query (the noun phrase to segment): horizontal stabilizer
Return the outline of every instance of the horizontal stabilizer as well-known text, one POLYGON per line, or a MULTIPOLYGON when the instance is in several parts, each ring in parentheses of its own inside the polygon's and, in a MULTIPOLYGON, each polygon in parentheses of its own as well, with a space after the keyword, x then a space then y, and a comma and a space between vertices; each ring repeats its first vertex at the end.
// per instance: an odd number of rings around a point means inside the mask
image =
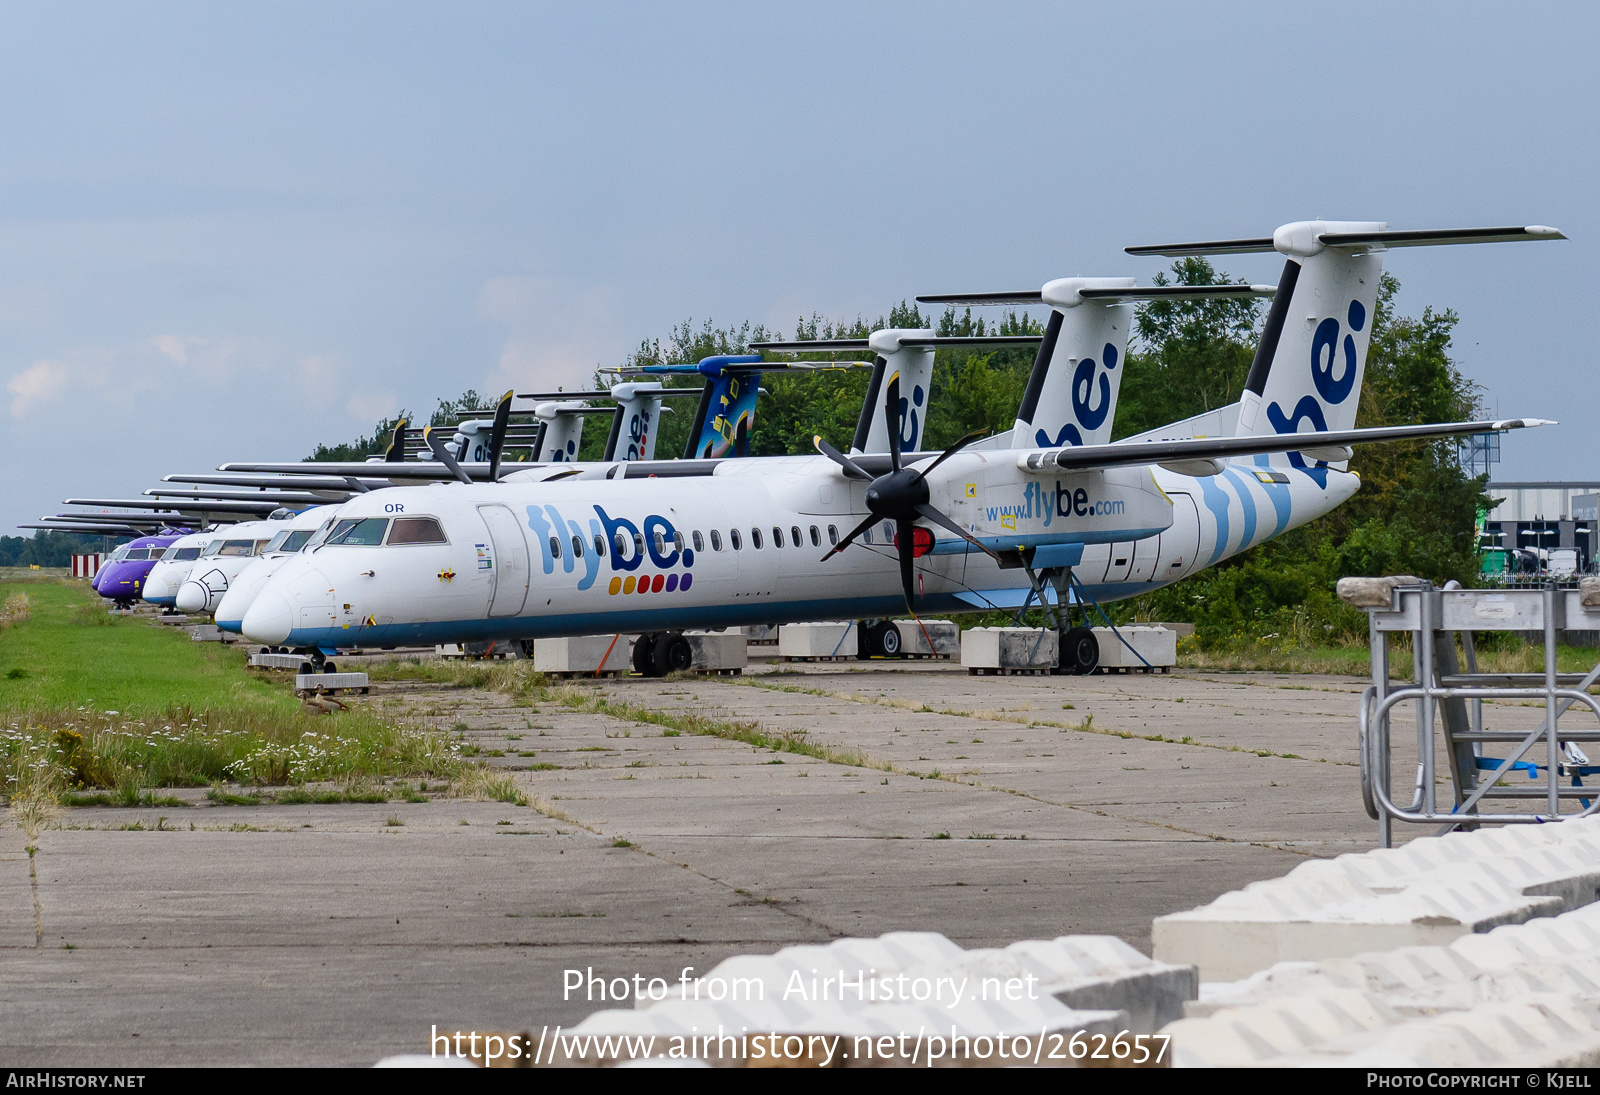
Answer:
MULTIPOLYGON (((1316 241, 1326 247, 1353 248, 1378 248, 1567 239, 1559 230, 1546 226, 1532 225, 1442 230, 1389 230, 1385 228, 1347 232, 1327 231, 1314 234, 1316 241)), ((1126 253, 1139 256, 1178 257, 1196 255, 1220 255, 1282 251, 1287 254, 1308 254, 1318 249, 1313 245, 1307 246, 1305 238, 1296 231, 1282 240, 1282 247, 1271 237, 1166 245, 1126 247, 1126 253)), ((1280 236, 1287 230, 1316 230, 1320 222, 1301 222, 1279 229, 1280 236)))
POLYGON ((1121 303, 1131 303, 1170 299, 1184 300, 1190 299, 1239 298, 1272 297, 1276 292, 1276 285, 1225 284, 1221 285, 1172 285, 1128 288, 1124 289, 1102 288, 1084 288, 1077 291, 1078 295, 1086 299, 1106 300, 1121 303))
POLYGON ((917 303, 946 304, 961 306, 1022 305, 1042 303, 1042 294, 1038 289, 1013 292, 936 294, 915 296, 917 303))
POLYGON ((1137 256, 1178 257, 1196 255, 1221 255, 1270 252, 1274 251, 1274 240, 1270 237, 1180 244, 1126 247, 1124 252, 1137 256))
MULTIPOLYGON (((1009 336, 997 335, 993 336, 908 336, 897 339, 899 347, 957 348, 1001 347, 1039 344, 1043 335, 1023 335, 1009 336)), ((751 348, 770 352, 793 353, 823 352, 836 343, 848 341, 852 344, 849 348, 868 349, 868 339, 856 340, 835 340, 829 343, 802 341, 790 342, 753 343, 751 348)), ((796 363, 800 367, 818 363, 796 363)))
POLYGON ((1028 452, 1017 463, 1026 470, 1078 470, 1207 460, 1295 451, 1310 452, 1367 443, 1410 440, 1466 434, 1492 432, 1554 424, 1544 419, 1520 419, 1430 424, 1329 431, 1163 441, 1134 444, 1092 445, 1028 452))
POLYGON ((1343 247, 1379 245, 1389 248, 1396 247, 1549 240, 1566 239, 1565 235, 1554 227, 1535 226, 1444 230, 1394 231, 1340 233, 1324 233, 1318 237, 1326 246, 1343 247))

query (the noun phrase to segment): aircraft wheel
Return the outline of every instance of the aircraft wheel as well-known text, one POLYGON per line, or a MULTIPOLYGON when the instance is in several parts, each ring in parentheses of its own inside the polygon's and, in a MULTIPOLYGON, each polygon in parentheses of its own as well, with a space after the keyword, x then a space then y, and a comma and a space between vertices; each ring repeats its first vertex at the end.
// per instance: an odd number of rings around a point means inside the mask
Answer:
POLYGON ((900 658, 903 654, 903 643, 902 636, 898 627, 893 620, 884 620, 875 627, 874 645, 878 653, 887 658, 900 658))
POLYGON ((635 643, 632 654, 632 662, 634 671, 643 676, 654 676, 653 655, 658 637, 657 633, 646 633, 640 635, 635 643))
POLYGON ((1098 668, 1100 655, 1098 640, 1090 628, 1080 626, 1068 630, 1061 638, 1059 660, 1062 672, 1077 675, 1090 675, 1098 668))
POLYGON ((671 672, 688 670, 691 666, 693 659, 692 649, 688 640, 680 634, 661 636, 655 645, 652 656, 656 676, 664 676, 671 672))
POLYGON ((334 673, 339 672, 336 665, 333 661, 329 660, 324 662, 322 667, 321 672, 326 673, 334 673))
POLYGON ((303 675, 313 674, 317 672, 315 665, 309 661, 302 663, 297 671, 298 674, 303 675))
POLYGON ((262 646, 257 653, 265 655, 275 653, 271 647, 262 646))
POLYGON ((858 650, 856 657, 860 660, 868 660, 874 655, 873 636, 875 626, 868 620, 857 620, 856 625, 856 630, 858 650))

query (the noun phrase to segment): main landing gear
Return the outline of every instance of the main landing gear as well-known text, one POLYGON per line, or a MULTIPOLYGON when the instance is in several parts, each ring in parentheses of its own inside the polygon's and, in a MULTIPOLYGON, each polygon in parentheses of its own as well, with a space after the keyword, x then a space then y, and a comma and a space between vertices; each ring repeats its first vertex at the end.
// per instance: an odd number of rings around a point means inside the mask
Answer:
POLYGON ((868 660, 876 657, 895 659, 903 657, 903 639, 898 627, 892 619, 857 621, 858 647, 858 660, 868 660))
POLYGON ((634 646, 632 660, 634 671, 646 677, 663 677, 669 673, 689 670, 693 661, 693 652, 688 640, 679 632, 651 632, 640 635, 634 646))
MULTIPOLYGON (((1090 675, 1099 667, 1100 652, 1098 640, 1092 629, 1081 622, 1074 627, 1071 620, 1071 595, 1072 579, 1070 567, 1047 567, 1036 570, 1024 563, 1032 588, 1030 595, 1017 615, 1018 626, 1022 626, 1031 601, 1036 598, 1047 624, 1054 627, 1058 634, 1058 663, 1053 672, 1058 675, 1090 675), (1045 597, 1044 582, 1049 582, 1054 591, 1054 609, 1045 597)), ((1080 612, 1086 617, 1086 612, 1080 604, 1080 612)))

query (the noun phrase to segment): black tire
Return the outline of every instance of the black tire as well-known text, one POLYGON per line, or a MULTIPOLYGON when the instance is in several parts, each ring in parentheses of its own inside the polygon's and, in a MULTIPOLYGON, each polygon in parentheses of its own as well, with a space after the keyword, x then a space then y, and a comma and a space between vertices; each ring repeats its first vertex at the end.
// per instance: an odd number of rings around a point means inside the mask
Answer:
POLYGON ((1059 660, 1061 672, 1074 675, 1090 675, 1098 668, 1100 655, 1098 640, 1089 627, 1073 627, 1061 637, 1059 660))
POLYGON ((335 662, 328 660, 323 663, 321 672, 326 673, 337 673, 338 670, 335 662))
POLYGON ((310 661, 301 664, 297 672, 301 675, 309 675, 317 672, 316 666, 310 661))
POLYGON ((868 660, 872 657, 874 652, 872 638, 874 626, 869 620, 857 620, 855 630, 858 648, 856 656, 858 660, 868 660))
POLYGON ((264 646, 259 649, 258 653, 264 655, 271 654, 274 652, 272 648, 264 646))
POLYGON ((903 657, 903 639, 898 627, 893 620, 884 620, 875 628, 874 645, 878 653, 883 657, 897 659, 903 657))
POLYGON ((692 666, 693 658, 692 648, 688 640, 680 634, 663 636, 656 644, 652 656, 656 676, 664 676, 671 672, 688 670, 692 666))
POLYGON ((653 657, 654 649, 657 643, 657 633, 646 633, 640 635, 635 643, 632 654, 632 663, 634 671, 643 676, 654 676, 653 657))

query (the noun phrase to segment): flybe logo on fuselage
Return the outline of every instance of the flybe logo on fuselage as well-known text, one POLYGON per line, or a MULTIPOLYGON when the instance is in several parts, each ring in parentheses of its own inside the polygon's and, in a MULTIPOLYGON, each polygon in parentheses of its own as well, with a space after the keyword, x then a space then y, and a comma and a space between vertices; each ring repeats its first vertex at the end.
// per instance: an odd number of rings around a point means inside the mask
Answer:
POLYGON ((1014 527, 1016 521, 1042 519, 1045 527, 1049 527, 1055 518, 1117 516, 1125 513, 1125 502, 1120 499, 1091 499, 1086 488, 1065 486, 1056 479, 1053 492, 1046 490, 1041 482, 1032 479, 1026 486, 1023 493, 1023 504, 1017 505, 986 507, 987 520, 991 524, 1014 527))
POLYGON ((566 574, 584 570, 576 585, 581 592, 592 587, 600 575, 603 559, 615 573, 608 585, 609 594, 687 591, 691 586, 695 554, 669 520, 653 513, 638 523, 623 517, 612 517, 599 505, 592 506, 593 517, 585 517, 587 528, 564 516, 555 505, 527 505, 528 526, 536 535, 544 574, 553 574, 558 563, 566 574))

